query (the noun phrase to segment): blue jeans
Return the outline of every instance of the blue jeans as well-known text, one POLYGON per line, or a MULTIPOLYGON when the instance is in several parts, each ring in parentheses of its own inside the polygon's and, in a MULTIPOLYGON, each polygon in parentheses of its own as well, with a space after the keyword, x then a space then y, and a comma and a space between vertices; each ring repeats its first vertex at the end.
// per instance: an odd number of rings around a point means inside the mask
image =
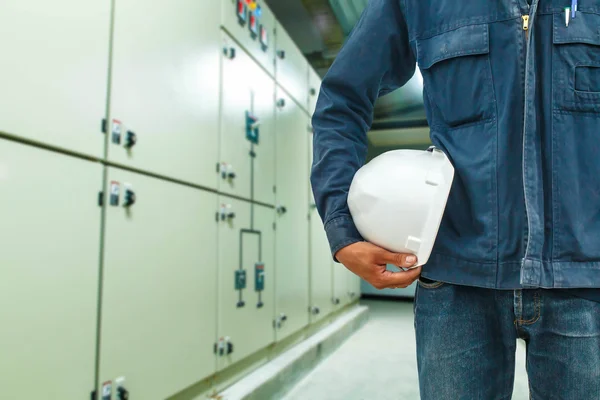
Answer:
POLYGON ((524 339, 527 346, 526 366, 532 400, 591 400, 600 399, 600 303, 572 296, 556 291, 539 289, 506 291, 454 285, 423 280, 419 281, 415 298, 415 325, 421 398, 425 400, 446 400, 511 399, 514 381, 516 341, 518 337, 524 339))

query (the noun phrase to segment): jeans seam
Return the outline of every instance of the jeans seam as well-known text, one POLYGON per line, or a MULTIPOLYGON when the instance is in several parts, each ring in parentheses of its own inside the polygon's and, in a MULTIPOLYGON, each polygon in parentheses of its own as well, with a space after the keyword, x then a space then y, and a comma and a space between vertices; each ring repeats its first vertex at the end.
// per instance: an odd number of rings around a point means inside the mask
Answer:
POLYGON ((520 319, 518 322, 522 325, 531 325, 538 321, 540 319, 541 313, 541 301, 539 292, 534 293, 534 305, 535 315, 532 319, 528 320, 524 320, 520 319))
POLYGON ((515 313, 515 322, 514 320, 515 325, 518 325, 519 321, 523 320, 522 319, 522 291, 518 290, 513 291, 513 295, 517 297, 517 303, 515 304, 516 308, 514 311, 515 313))

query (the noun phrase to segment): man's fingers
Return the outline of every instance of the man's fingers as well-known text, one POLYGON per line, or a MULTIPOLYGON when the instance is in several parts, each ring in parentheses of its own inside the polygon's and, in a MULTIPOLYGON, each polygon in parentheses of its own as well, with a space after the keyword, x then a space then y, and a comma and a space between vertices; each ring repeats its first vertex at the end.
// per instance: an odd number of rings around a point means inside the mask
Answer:
POLYGON ((420 276, 422 268, 418 267, 407 271, 399 272, 385 271, 378 276, 377 279, 373 284, 377 289, 393 288, 402 287, 406 287, 413 283, 420 276))
POLYGON ((413 267, 417 262, 417 257, 411 254, 392 253, 382 249, 376 256, 376 262, 379 264, 390 264, 394 265, 398 267, 405 268, 413 267))

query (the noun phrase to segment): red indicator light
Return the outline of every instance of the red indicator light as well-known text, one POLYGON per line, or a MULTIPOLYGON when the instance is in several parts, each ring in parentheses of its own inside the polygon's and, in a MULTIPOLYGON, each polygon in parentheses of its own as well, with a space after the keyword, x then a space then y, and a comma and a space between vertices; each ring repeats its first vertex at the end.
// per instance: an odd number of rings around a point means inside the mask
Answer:
POLYGON ((254 37, 258 34, 258 28, 257 19, 253 12, 250 13, 249 22, 249 28, 254 37))
POLYGON ((241 23, 245 22, 247 17, 246 14, 247 7, 243 0, 238 0, 237 3, 237 15, 241 23))

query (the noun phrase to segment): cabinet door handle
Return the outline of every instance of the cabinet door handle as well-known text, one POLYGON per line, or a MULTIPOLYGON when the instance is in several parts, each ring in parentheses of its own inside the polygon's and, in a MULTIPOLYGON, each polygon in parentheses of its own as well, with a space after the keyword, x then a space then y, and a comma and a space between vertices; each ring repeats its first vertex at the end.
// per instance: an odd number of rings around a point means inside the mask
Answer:
POLYGON ((130 207, 134 205, 136 201, 136 196, 134 192, 132 190, 128 189, 125 191, 124 202, 124 207, 130 207))

